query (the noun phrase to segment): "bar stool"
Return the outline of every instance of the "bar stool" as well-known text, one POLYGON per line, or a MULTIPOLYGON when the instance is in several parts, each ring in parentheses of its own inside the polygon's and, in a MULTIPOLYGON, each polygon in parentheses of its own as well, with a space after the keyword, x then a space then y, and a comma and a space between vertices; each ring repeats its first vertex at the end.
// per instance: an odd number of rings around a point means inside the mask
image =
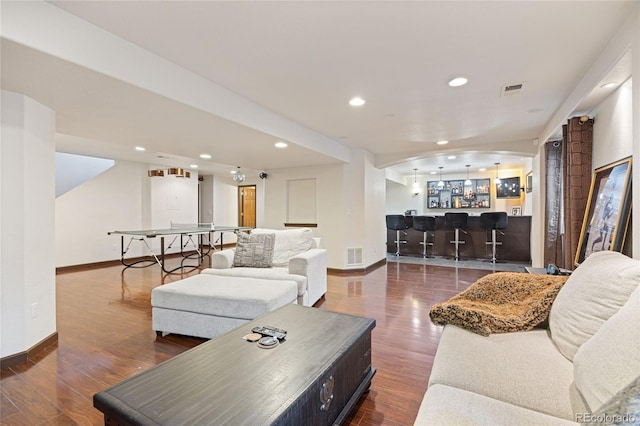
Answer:
POLYGON ((405 240, 400 240, 400 232, 402 231, 406 234, 405 230, 409 228, 405 221, 405 216, 401 215, 386 215, 386 223, 387 229, 396 231, 396 241, 394 241, 396 244, 396 251, 395 255, 398 256, 400 255, 400 244, 405 244, 408 242, 405 240))
POLYGON ((455 261, 459 260, 459 244, 465 244, 465 241, 461 241, 459 238, 459 233, 461 229, 466 235, 467 233, 464 228, 466 228, 468 221, 468 213, 462 212, 445 212, 445 225, 447 228, 454 229, 455 233, 455 239, 449 243, 455 244, 455 261))
POLYGON ((413 216, 413 227, 415 230, 423 233, 423 241, 419 243, 423 245, 423 258, 434 257, 427 255, 427 247, 435 245, 432 241, 428 241, 428 236, 435 237, 436 222, 434 216, 413 216))
POLYGON ((492 244, 492 255, 490 262, 494 263, 498 262, 496 258, 496 245, 502 245, 502 242, 497 242, 497 232, 503 235, 505 234, 498 230, 507 228, 508 220, 507 212, 487 212, 481 214, 481 225, 486 231, 491 230, 491 241, 487 241, 486 244, 492 244))

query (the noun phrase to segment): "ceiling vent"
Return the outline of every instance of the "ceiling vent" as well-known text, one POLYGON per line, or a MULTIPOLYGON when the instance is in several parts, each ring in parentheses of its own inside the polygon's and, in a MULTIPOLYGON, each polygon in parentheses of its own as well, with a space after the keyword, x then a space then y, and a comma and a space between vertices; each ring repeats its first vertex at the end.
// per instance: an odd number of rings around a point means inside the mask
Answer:
POLYGON ((517 84, 511 84, 503 86, 501 93, 501 96, 509 96, 521 93, 523 90, 523 83, 519 83, 517 84))

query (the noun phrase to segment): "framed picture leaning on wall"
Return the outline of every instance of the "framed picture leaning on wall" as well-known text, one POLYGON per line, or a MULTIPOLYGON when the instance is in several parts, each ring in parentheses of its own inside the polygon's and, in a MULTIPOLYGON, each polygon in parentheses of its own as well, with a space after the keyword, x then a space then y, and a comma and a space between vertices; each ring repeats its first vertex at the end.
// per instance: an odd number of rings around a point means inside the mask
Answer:
POLYGON ((593 176, 575 260, 576 267, 593 252, 606 250, 621 251, 629 222, 631 209, 631 178, 632 160, 630 156, 619 161, 602 167, 595 170, 593 176))

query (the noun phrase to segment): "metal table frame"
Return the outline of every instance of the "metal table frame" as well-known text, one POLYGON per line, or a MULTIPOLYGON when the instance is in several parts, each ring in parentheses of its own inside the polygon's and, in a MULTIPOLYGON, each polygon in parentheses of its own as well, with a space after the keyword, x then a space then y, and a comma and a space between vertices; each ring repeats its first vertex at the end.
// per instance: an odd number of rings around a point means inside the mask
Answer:
POLYGON ((121 252, 120 261, 126 268, 133 267, 137 268, 148 267, 158 263, 164 272, 170 274, 179 270, 200 268, 204 258, 216 247, 212 237, 215 232, 219 232, 220 250, 223 246, 223 233, 228 232, 236 233, 250 230, 252 227, 232 226, 216 226, 212 224, 172 224, 170 229, 159 229, 124 231, 110 231, 107 235, 120 235, 121 245, 121 252), (180 249, 179 253, 183 259, 178 267, 168 270, 165 266, 165 256, 179 237, 180 241, 180 249), (134 240, 142 242, 151 257, 127 262, 126 256, 134 240), (146 239, 160 237, 160 255, 154 253, 146 239), (209 248, 205 251, 203 237, 208 234, 209 248), (186 259, 197 259, 197 264, 184 264, 186 259), (165 249, 165 238, 172 238, 168 244, 165 249), (186 250, 191 243, 193 250, 186 250), (125 237, 129 238, 125 248, 125 237), (197 242, 193 238, 197 236, 197 242))

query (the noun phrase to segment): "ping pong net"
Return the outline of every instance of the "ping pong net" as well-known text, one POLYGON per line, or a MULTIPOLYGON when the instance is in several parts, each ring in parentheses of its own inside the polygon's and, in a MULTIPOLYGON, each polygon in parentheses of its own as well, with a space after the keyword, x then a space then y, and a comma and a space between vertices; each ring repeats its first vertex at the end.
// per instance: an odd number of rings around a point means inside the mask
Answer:
POLYGON ((171 221, 170 224, 170 228, 173 229, 199 229, 197 228, 205 229, 209 229, 214 230, 214 224, 213 222, 207 223, 179 223, 171 221))

